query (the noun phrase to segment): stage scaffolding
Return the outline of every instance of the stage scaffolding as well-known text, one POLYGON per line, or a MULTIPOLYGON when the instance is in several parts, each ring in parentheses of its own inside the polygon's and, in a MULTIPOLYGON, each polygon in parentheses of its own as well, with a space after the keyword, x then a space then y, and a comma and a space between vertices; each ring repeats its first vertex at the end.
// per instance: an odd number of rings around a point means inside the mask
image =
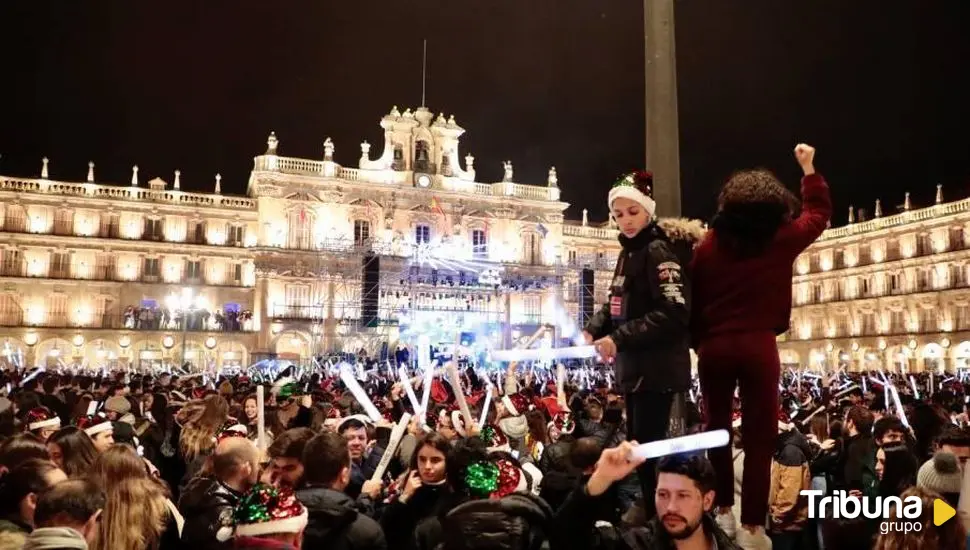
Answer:
MULTIPOLYGON (((500 343, 506 345, 514 338, 513 326, 523 327, 523 333, 551 321, 543 318, 542 301, 552 294, 558 295, 560 307, 570 319, 578 319, 579 274, 583 265, 561 262, 556 265, 502 264, 483 261, 429 261, 420 254, 400 255, 400 251, 376 244, 336 240, 326 242, 293 265, 277 265, 275 269, 287 290, 282 303, 269 304, 271 320, 312 333, 312 352, 319 355, 364 350, 370 358, 379 356, 383 345, 387 345, 391 354, 400 338, 406 342, 416 332, 436 330, 457 341, 463 332, 481 332, 483 325, 499 331, 500 343), (365 258, 376 257, 380 265, 379 284, 370 288, 364 284, 365 258), (365 323, 362 317, 362 303, 376 299, 376 322, 365 323), (514 298, 517 302, 516 312, 509 311, 514 298)), ((287 256, 289 264, 294 262, 291 251, 287 256)))

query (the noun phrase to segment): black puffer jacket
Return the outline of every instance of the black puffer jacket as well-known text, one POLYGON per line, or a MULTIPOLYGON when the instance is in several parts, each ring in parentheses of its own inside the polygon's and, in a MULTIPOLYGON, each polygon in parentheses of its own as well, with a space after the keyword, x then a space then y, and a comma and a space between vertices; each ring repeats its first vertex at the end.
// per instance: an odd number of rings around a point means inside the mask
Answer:
POLYGON ((322 487, 310 487, 297 492, 296 496, 308 510, 308 524, 304 532, 303 548, 325 548, 329 550, 386 550, 387 546, 383 531, 376 521, 360 513, 355 509, 353 500, 346 494, 322 487))
POLYGON ((633 238, 618 236, 623 249, 618 260, 611 286, 611 301, 593 315, 585 330, 596 339, 611 336, 618 350, 614 368, 616 389, 625 393, 646 391, 665 392, 685 392, 690 386, 689 326, 691 295, 689 274, 687 268, 692 247, 690 232, 679 233, 676 242, 656 223, 651 223, 633 238))
POLYGON ((440 550, 475 550, 479 549, 524 550, 540 550, 548 541, 548 535, 552 525, 553 510, 541 499, 530 494, 516 493, 497 500, 474 500, 458 506, 449 512, 443 521, 443 543, 440 550))
POLYGON ((231 542, 220 542, 217 537, 220 527, 226 527, 231 530, 232 509, 238 502, 240 495, 214 478, 214 477, 195 477, 183 491, 178 503, 178 509, 185 519, 180 541, 187 547, 202 549, 225 549, 232 548, 231 542))

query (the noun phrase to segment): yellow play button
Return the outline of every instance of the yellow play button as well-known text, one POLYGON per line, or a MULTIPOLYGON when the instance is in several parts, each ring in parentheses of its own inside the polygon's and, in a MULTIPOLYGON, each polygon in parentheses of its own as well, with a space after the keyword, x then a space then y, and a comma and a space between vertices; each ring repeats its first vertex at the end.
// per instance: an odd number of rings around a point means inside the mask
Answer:
POLYGON ((956 510, 943 500, 937 499, 934 501, 933 512, 933 517, 934 525, 938 527, 955 516, 956 510))

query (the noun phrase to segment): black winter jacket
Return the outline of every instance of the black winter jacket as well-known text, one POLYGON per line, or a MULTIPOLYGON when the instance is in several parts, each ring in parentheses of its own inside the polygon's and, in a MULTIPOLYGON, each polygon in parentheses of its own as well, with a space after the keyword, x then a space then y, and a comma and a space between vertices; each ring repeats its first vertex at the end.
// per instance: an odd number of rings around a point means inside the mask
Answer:
POLYGON ((186 546, 202 550, 232 548, 231 542, 220 542, 216 537, 221 526, 231 529, 233 507, 239 502, 240 495, 213 477, 201 476, 193 479, 183 491, 178 503, 178 509, 185 519, 180 541, 186 546))
POLYGON ((618 236, 623 249, 618 260, 611 286, 610 302, 593 315, 585 329, 596 340, 610 335, 618 348, 614 367, 616 389, 625 393, 648 391, 663 392, 683 392, 690 387, 689 327, 691 296, 688 266, 692 249, 689 242, 672 240, 658 224, 652 223, 633 238, 618 236))
POLYGON ((296 492, 296 496, 308 510, 308 524, 304 532, 303 548, 318 548, 332 550, 387 550, 387 545, 383 531, 376 521, 358 512, 352 499, 344 493, 321 487, 309 487, 296 492))

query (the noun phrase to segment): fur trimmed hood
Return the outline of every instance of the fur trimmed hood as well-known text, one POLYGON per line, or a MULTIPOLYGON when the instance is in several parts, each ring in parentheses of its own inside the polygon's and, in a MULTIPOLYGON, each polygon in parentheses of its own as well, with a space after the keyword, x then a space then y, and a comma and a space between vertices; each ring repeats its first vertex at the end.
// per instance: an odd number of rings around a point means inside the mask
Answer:
POLYGON ((656 223, 670 241, 675 252, 682 264, 686 265, 690 263, 693 257, 693 251, 695 247, 705 236, 707 229, 701 221, 683 218, 659 218, 656 223))
POLYGON ((683 241, 691 243, 692 245, 700 242, 706 234, 707 230, 704 223, 698 220, 683 218, 659 218, 656 223, 672 241, 683 241))

